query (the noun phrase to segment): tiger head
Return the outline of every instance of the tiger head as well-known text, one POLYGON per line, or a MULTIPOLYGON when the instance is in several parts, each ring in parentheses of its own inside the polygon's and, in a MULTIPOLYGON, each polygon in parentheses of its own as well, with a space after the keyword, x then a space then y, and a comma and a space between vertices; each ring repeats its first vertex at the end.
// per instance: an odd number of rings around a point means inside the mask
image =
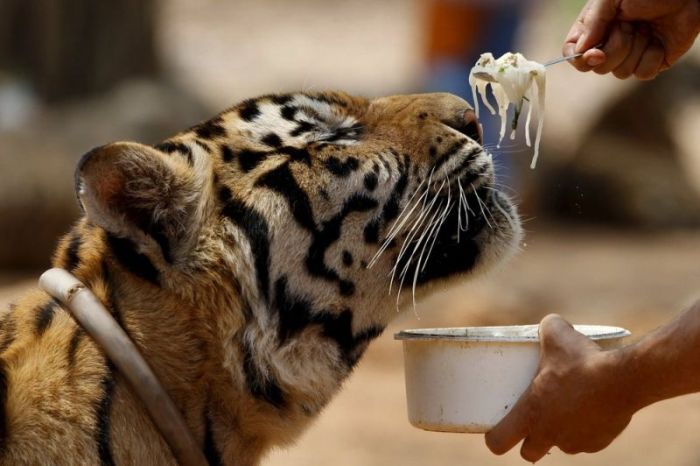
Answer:
POLYGON ((397 309, 437 284, 488 270, 512 253, 521 237, 518 216, 510 200, 496 188, 491 155, 481 146, 480 128, 468 103, 450 94, 403 95, 370 100, 336 92, 264 96, 246 101, 154 147, 133 143, 114 143, 95 149, 83 157, 76 174, 78 194, 89 221, 105 230, 114 255, 124 254, 123 266, 141 277, 144 289, 156 286, 194 306, 210 308, 233 375, 247 381, 253 395, 274 406, 289 406, 292 390, 306 413, 319 409, 356 362, 370 340, 380 334, 397 309))

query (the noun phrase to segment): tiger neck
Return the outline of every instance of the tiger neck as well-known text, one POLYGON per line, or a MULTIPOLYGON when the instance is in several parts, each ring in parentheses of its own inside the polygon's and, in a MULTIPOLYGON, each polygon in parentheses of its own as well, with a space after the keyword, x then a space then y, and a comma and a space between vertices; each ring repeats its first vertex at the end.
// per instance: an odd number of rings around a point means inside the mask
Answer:
POLYGON ((157 272, 147 266, 136 275, 123 264, 130 261, 133 267, 142 266, 135 251, 125 252, 126 240, 111 238, 106 232, 82 219, 60 243, 52 265, 68 270, 92 290, 139 348, 143 355, 175 401, 187 399, 187 393, 202 388, 205 384, 206 365, 211 359, 206 342, 209 337, 196 308, 189 305, 157 285, 157 272), (118 258, 118 254, 127 254, 127 258, 118 258))
MULTIPOLYGON (((103 230, 82 220, 62 241, 54 260, 54 266, 68 270, 89 287, 107 307, 137 345, 177 405, 190 408, 194 398, 209 406, 198 406, 221 425, 231 424, 220 431, 228 433, 227 441, 235 451, 265 450, 271 445, 291 442, 330 400, 350 373, 371 340, 381 333, 382 327, 353 328, 352 312, 323 310, 299 297, 284 280, 276 282, 269 303, 259 303, 253 308, 265 308, 263 312, 252 311, 241 295, 228 295, 215 288, 198 290, 201 296, 191 295, 186 300, 159 286, 160 275, 127 241, 111 237, 103 230)), ((207 283, 199 283, 198 288, 207 287, 207 283)))

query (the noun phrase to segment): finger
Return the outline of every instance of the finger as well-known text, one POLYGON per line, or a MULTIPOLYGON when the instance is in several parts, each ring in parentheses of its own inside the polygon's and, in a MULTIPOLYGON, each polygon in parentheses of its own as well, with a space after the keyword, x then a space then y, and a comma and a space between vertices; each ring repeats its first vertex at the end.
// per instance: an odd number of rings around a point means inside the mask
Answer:
POLYGON ((631 52, 623 62, 618 67, 613 70, 613 74, 620 79, 625 79, 632 75, 639 64, 643 54, 649 43, 650 37, 648 31, 642 30, 637 30, 639 31, 635 34, 631 52))
POLYGON ((635 34, 635 27, 630 23, 624 22, 616 25, 612 30, 603 48, 606 58, 604 63, 594 68, 594 72, 598 74, 607 74, 619 66, 625 60, 632 50, 635 34))
POLYGON ((558 337, 564 334, 574 331, 573 325, 559 315, 557 314, 547 314, 541 321, 539 325, 539 338, 542 343, 548 346, 558 344, 558 337))
POLYGON ((560 353, 568 355, 572 353, 586 352, 591 350, 598 351, 598 347, 592 340, 575 330, 572 324, 556 314, 551 314, 542 319, 539 328, 539 336, 542 352, 542 357, 550 356, 554 353, 560 353))
POLYGON ((579 39, 585 30, 585 26, 583 22, 591 3, 596 0, 589 0, 587 4, 582 8, 579 14, 574 22, 571 27, 566 37, 565 42, 575 44, 579 39))
POLYGON ((586 10, 585 7, 577 19, 572 25, 565 39, 565 43, 571 43, 575 44, 579 39, 583 33, 585 29, 585 27, 582 21, 586 10))
MULTIPOLYGON (((591 49, 584 53, 584 55, 578 58, 569 61, 570 64, 580 71, 585 72, 592 70, 594 66, 597 66, 601 64, 605 61, 605 53, 598 49, 591 49)), ((562 48, 563 56, 570 56, 575 54, 575 44, 569 43, 562 48)))
POLYGON ((507 452, 520 442, 528 434, 531 421, 531 416, 526 413, 529 413, 530 396, 529 388, 521 397, 504 419, 503 419, 485 435, 486 446, 495 454, 501 455, 507 452))
MULTIPOLYGON (((577 58, 569 61, 570 64, 579 71, 583 72, 587 72, 591 70, 592 66, 588 65, 582 57, 577 58)), ((575 49, 575 43, 566 43, 562 50, 562 56, 568 57, 576 54, 575 49)))
MULTIPOLYGON (((568 34, 562 47, 562 56, 571 56, 577 53, 576 48, 576 44, 583 34, 586 28, 583 21, 589 6, 585 6, 582 10, 577 19, 573 24, 568 34)), ((568 62, 578 70, 584 72, 590 71, 592 68, 583 59, 577 58, 568 62)))
POLYGON ((552 444, 539 440, 534 439, 531 437, 527 437, 523 443, 520 453, 521 453, 521 457, 527 461, 534 463, 538 461, 548 453, 552 446, 552 444))
POLYGON ((589 2, 584 11, 581 20, 583 27, 583 31, 576 44, 575 51, 580 52, 585 51, 604 41, 611 25, 617 14, 615 3, 613 0, 600 0, 589 2))
POLYGON ((665 55, 663 47, 657 39, 652 39, 645 50, 639 63, 634 72, 636 77, 641 80, 646 80, 653 79, 660 72, 662 64, 663 64, 665 55))
POLYGON ((583 54, 581 58, 586 64, 588 66, 592 69, 599 66, 603 64, 607 61, 607 55, 602 49, 594 48, 590 49, 583 54))

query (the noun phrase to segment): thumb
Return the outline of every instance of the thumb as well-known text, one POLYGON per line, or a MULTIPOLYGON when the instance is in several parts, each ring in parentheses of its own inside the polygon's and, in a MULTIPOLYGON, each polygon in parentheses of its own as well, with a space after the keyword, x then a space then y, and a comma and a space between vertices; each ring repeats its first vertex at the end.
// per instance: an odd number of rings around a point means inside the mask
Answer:
POLYGON ((586 51, 604 42, 612 23, 615 19, 617 15, 617 9, 615 0, 592 0, 588 4, 583 12, 580 21, 583 27, 582 33, 576 44, 575 50, 577 53, 586 51))
POLYGON ((587 337, 574 329, 573 325, 558 315, 554 314, 550 314, 543 318, 539 327, 539 335, 542 351, 542 356, 546 356, 551 357, 557 355, 564 357, 568 355, 585 353, 599 350, 597 344, 587 337))

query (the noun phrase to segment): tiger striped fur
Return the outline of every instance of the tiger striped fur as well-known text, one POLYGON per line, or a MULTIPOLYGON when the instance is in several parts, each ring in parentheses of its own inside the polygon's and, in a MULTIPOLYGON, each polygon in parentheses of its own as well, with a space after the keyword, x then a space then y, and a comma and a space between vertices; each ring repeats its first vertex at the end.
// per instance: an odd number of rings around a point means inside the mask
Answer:
MULTIPOLYGON (((479 143, 479 127, 467 103, 449 94, 395 96, 370 100, 335 92, 264 96, 246 101, 156 146, 121 141, 96 148, 84 156, 76 171, 76 191, 85 215, 60 242, 52 264, 67 269, 91 288, 137 344, 175 402, 212 465, 256 466, 270 447, 292 443, 337 392, 371 340, 380 335, 397 308, 438 285, 489 269, 511 254, 521 235, 517 213, 508 198, 496 189, 491 158, 479 143)), ((28 293, 0 315, 0 465, 172 465, 175 461, 137 400, 99 348, 55 301, 37 289, 28 293)))

